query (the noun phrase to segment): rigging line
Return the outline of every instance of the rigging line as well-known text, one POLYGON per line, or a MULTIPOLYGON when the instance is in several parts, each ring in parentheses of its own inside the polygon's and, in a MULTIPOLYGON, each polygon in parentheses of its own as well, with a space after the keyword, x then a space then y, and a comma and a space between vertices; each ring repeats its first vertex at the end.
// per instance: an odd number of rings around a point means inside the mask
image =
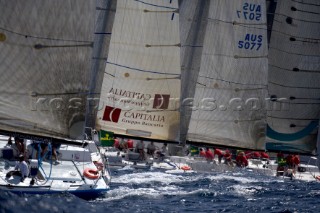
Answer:
POLYGON ((97 8, 96 6, 96 10, 102 10, 107 11, 116 12, 116 10, 111 8, 103 8, 98 6, 97 8))
POLYGON ((250 120, 252 119, 242 120, 211 120, 197 119, 193 119, 193 120, 198 122, 202 121, 205 122, 210 121, 219 122, 230 123, 234 123, 236 124, 240 122, 247 122, 256 121, 265 120, 262 118, 260 119, 254 119, 250 120))
POLYGON ((170 45, 171 44, 163 45, 160 44, 156 45, 147 44, 144 46, 148 48, 151 47, 173 47, 171 46, 181 47, 181 45, 179 42, 178 44, 174 44, 170 45))
POLYGON ((178 9, 171 11, 156 11, 144 9, 143 12, 148 13, 148 12, 155 13, 179 13, 179 9, 178 9))
POLYGON ((274 102, 287 104, 294 105, 320 105, 320 103, 300 103, 288 102, 276 101, 274 102))
POLYGON ((299 11, 299 12, 312 14, 319 15, 320 13, 315 12, 311 11, 302 10, 298 9, 295 7, 291 7, 291 11, 299 11))
POLYGON ((320 89, 320 87, 306 87, 292 86, 280 84, 273 82, 269 81, 268 83, 283 87, 291 88, 298 89, 320 89))
POLYGON ((271 30, 267 28, 267 26, 263 28, 259 27, 249 26, 241 24, 236 25, 239 26, 246 28, 253 29, 263 30, 267 31, 271 31, 271 30))
POLYGON ((267 118, 279 119, 284 120, 302 120, 300 121, 304 120, 308 121, 312 120, 315 120, 315 118, 309 118, 311 119, 307 118, 293 118, 283 117, 271 116, 267 115, 267 118))
POLYGON ((305 43, 318 44, 320 40, 320 39, 307 38, 297 39, 294 37, 290 37, 289 41, 290 40, 292 42, 298 41, 301 42, 305 43), (310 39, 310 41, 306 40, 309 39, 310 39), (315 41, 312 41, 313 40, 315 41))
POLYGON ((53 95, 51 96, 60 95, 82 95, 97 94, 101 94, 99 93, 90 93, 87 91, 83 92, 75 92, 59 93, 38 93, 34 92, 30 95, 33 97, 42 96, 49 96, 53 95))
POLYGON ((267 23, 244 23, 233 21, 227 21, 219 19, 207 18, 209 21, 214 22, 220 22, 228 24, 237 25, 241 25, 239 26, 244 25, 254 26, 261 25, 267 25, 267 23))
MULTIPOLYGON (((290 17, 291 19, 303 22, 312 23, 320 23, 319 21, 315 21, 309 20, 300 19, 292 17, 290 17)), ((289 17, 288 15, 277 13, 270 13, 267 15, 276 15, 280 16, 289 17)), ((282 22, 278 20, 274 20, 280 23, 282 23, 282 22)))
POLYGON ((264 86, 266 89, 267 85, 257 84, 242 83, 230 81, 222 79, 216 78, 214 78, 206 76, 199 75, 199 77, 205 78, 208 79, 221 81, 234 84, 246 85, 247 87, 247 85, 258 86, 264 86))
POLYGON ((299 1, 295 0, 290 0, 293 2, 299 3, 305 5, 319 6, 320 6, 320 4, 316 4, 304 2, 299 1))
POLYGON ((275 32, 289 37, 293 37, 294 36, 295 38, 304 39, 316 40, 320 40, 320 39, 316 38, 311 38, 305 37, 295 36, 281 31, 276 30, 272 30, 272 32, 275 32))
POLYGON ((217 87, 217 88, 213 86, 208 86, 204 84, 197 82, 199 84, 205 87, 205 88, 219 90, 234 90, 235 92, 244 91, 253 90, 251 91, 256 90, 266 90, 267 88, 243 88, 239 89, 241 88, 233 88, 217 87))
POLYGON ((311 73, 320 74, 320 71, 314 70, 301 70, 297 68, 289 69, 280 67, 275 65, 269 64, 269 66, 277 68, 283 70, 294 72, 298 73, 300 72, 304 72, 311 73))
POLYGON ((105 71, 105 74, 109 75, 113 77, 114 77, 116 76, 112 74, 105 71))
POLYGON ((181 45, 181 47, 186 47, 197 48, 201 48, 204 46, 202 45, 181 45))
POLYGON ((247 59, 254 58, 252 59, 261 58, 268 58, 268 55, 264 56, 244 56, 232 55, 228 55, 216 53, 203 53, 203 55, 212 56, 216 56, 227 57, 237 59, 247 59))
MULTIPOLYGON (((320 57, 320 55, 317 54, 313 55, 303 54, 291 52, 286 51, 275 47, 269 47, 269 49, 277 50, 278 51, 289 54, 294 55, 296 55, 308 57, 320 57)), ((272 54, 270 54, 270 51, 269 52, 269 53, 271 56, 272 54)))
POLYGON ((178 77, 174 77, 168 78, 170 77, 164 78, 146 78, 146 80, 167 80, 174 79, 172 80, 180 79, 180 76, 176 76, 178 77))
POLYGON ((91 41, 83 41, 79 40, 65 39, 61 39, 45 37, 35 36, 19 33, 11 30, 6 29, 2 27, 0 27, 0 30, 21 36, 25 37, 26 38, 31 38, 47 40, 60 41, 76 42, 85 43, 91 43, 91 41))
POLYGON ((112 33, 108 32, 96 32, 93 34, 100 35, 112 35, 112 33))
POLYGON ((178 10, 178 8, 171 7, 158 5, 149 3, 139 0, 134 0, 134 1, 144 4, 156 7, 162 8, 173 9, 178 10))
POLYGON ((268 58, 268 55, 264 56, 244 56, 234 55, 235 60, 236 59, 251 58, 268 58))
POLYGON ((76 45, 78 44, 70 45, 49 45, 35 44, 34 47, 36 49, 53 48, 59 48, 74 47, 93 47, 93 42, 86 44, 82 44, 76 45))
POLYGON ((110 62, 105 62, 108 64, 114 65, 120 67, 136 71, 150 73, 158 74, 163 75, 173 75, 180 76, 180 74, 170 73, 164 73, 153 71, 144 70, 140 69, 134 68, 127 66, 122 65, 110 62))

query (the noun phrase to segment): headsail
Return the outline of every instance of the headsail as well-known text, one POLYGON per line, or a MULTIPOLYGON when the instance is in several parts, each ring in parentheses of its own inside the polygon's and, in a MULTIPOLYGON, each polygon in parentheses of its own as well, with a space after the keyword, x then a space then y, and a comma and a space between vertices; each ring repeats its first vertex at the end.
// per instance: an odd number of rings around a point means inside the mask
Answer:
POLYGON ((198 73, 199 75, 202 54, 204 38, 208 20, 209 8, 210 0, 195 1, 185 0, 179 1, 180 26, 181 50, 181 101, 180 99, 181 112, 180 117, 181 115, 180 136, 180 141, 185 144, 192 112, 189 108, 188 104, 192 99, 194 97, 198 73))
POLYGON ((0 112, 0 129, 11 131, 43 136, 68 138, 77 136, 75 129, 81 132, 85 114, 85 99, 89 89, 90 67, 91 63, 96 9, 96 1, 74 0, 56 1, 46 0, 36 1, 26 0, 21 2, 13 0, 0 0, 0 46, 1 52, 0 59, 1 63, 0 68, 1 76, 0 83, 1 87, 0 112))
POLYGON ((320 113, 320 57, 319 53, 320 43, 320 25, 319 21, 320 7, 319 1, 315 0, 309 0, 307 1, 278 1, 273 24, 270 43, 269 56, 269 81, 268 86, 271 103, 268 113, 268 128, 266 149, 276 151, 284 151, 308 154, 316 154, 317 137, 320 113))
POLYGON ((107 64, 103 81, 97 125, 97 129, 101 129, 114 132, 126 136, 135 136, 158 140, 169 140, 174 141, 178 140, 179 128, 179 115, 178 108, 175 103, 178 103, 180 95, 180 49, 179 26, 178 1, 146 0, 142 1, 138 0, 122 0, 117 2, 117 11, 113 28, 107 64))
POLYGON ((267 86, 267 37, 266 14, 265 0, 238 1, 240 0, 218 0, 216 1, 210 1, 209 14, 202 55, 199 75, 196 77, 197 83, 194 99, 194 106, 188 131, 187 140, 194 142, 245 148, 252 149, 264 149, 265 129, 265 121, 266 111, 263 103, 266 96, 267 86))

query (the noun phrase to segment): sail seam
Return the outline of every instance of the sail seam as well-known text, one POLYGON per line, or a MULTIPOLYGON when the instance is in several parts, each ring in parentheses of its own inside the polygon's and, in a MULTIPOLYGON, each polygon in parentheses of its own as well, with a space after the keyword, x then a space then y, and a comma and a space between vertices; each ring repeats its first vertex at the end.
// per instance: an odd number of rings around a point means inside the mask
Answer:
POLYGON ((308 3, 295 0, 290 0, 293 2, 299 3, 305 5, 319 6, 320 6, 319 4, 308 3))
POLYGON ((286 51, 275 47, 269 47, 269 49, 277 50, 278 51, 289 54, 302 56, 311 57, 309 56, 314 57, 320 57, 320 55, 312 55, 308 54, 310 55, 306 54, 302 54, 291 52, 286 51))
POLYGON ((6 29, 2 27, 0 27, 1 30, 14 34, 25 37, 26 38, 31 38, 47 40, 62 41, 66 41, 71 42, 69 41, 75 42, 88 43, 92 43, 92 41, 84 41, 68 39, 64 39, 52 38, 36 36, 24 34, 10 30, 6 29))
POLYGON ((118 64, 110 62, 105 62, 108 64, 109 64, 125 68, 136 71, 150 73, 165 75, 173 75, 180 76, 180 74, 168 73, 163 73, 154 71, 144 70, 136 68, 131 67, 118 64))
POLYGON ((134 1, 144 4, 151 6, 162 8, 173 9, 177 10, 178 8, 171 7, 158 5, 149 3, 139 0, 134 0, 134 1))
POLYGON ((283 87, 293 88, 300 89, 320 89, 320 87, 305 87, 293 86, 285 85, 277 83, 270 81, 269 82, 269 83, 277 85, 283 87))
POLYGON ((268 65, 279 69, 280 69, 292 72, 296 72, 297 73, 302 72, 313 73, 320 74, 320 71, 314 70, 300 70, 300 69, 296 71, 291 69, 284 68, 274 65, 270 64, 268 65))

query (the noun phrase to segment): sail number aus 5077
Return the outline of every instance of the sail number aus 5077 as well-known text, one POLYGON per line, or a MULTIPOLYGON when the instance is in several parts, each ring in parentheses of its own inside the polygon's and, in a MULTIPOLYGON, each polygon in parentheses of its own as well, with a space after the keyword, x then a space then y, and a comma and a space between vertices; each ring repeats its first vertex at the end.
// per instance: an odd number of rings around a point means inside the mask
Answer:
POLYGON ((259 50, 262 45, 263 36, 262 35, 250 34, 246 34, 245 39, 243 40, 238 41, 238 48, 241 49, 259 50))
POLYGON ((242 10, 237 10, 237 15, 239 19, 244 18, 246 20, 253 20, 260 21, 261 19, 261 5, 254 4, 250 3, 244 3, 242 7, 242 10))

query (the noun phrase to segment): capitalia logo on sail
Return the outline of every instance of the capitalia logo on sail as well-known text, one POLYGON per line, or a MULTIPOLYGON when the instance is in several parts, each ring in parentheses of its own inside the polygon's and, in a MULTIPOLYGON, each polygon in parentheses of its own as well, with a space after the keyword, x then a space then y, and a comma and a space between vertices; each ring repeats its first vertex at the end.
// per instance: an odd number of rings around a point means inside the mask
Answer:
POLYGON ((153 105, 153 108, 156 109, 168 109, 170 99, 170 95, 166 94, 155 94, 153 105))
POLYGON ((120 115, 122 110, 119 108, 112 107, 110 106, 106 106, 104 112, 102 120, 106 121, 115 122, 113 123, 118 123, 120 115))

